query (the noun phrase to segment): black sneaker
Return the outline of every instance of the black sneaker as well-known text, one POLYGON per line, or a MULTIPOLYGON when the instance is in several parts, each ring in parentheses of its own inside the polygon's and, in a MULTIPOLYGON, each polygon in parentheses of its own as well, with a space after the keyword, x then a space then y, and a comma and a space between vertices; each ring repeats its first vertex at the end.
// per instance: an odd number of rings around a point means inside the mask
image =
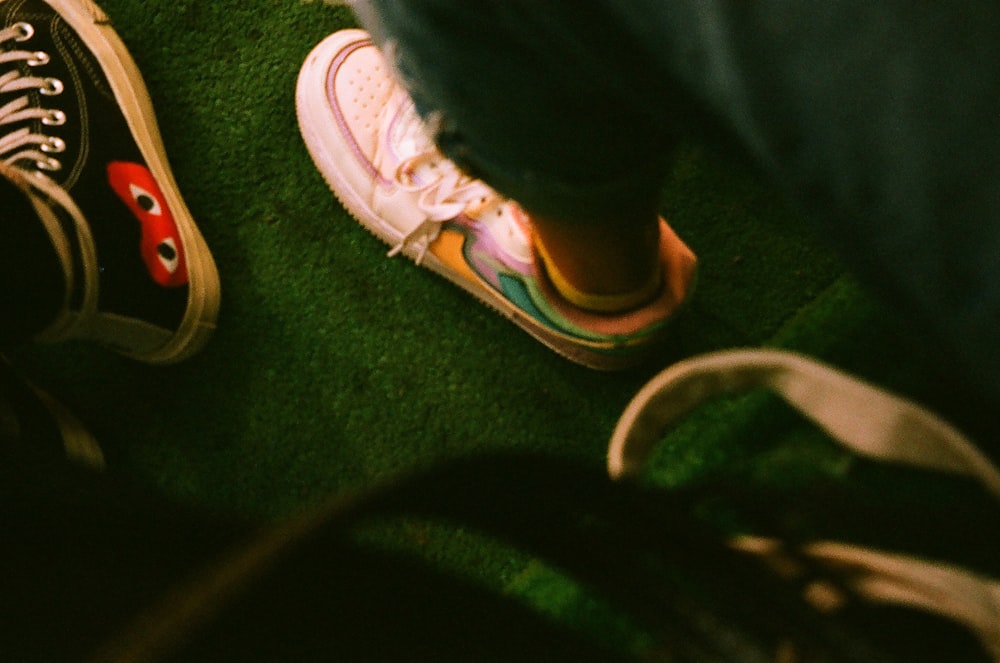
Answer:
POLYGON ((220 297, 217 269, 206 244, 181 197, 167 161, 151 102, 139 71, 102 10, 88 0, 11 0, 0 3, 0 161, 3 175, 28 194, 49 231, 66 273, 67 297, 61 315, 37 340, 52 341, 76 338, 94 339, 121 353, 151 363, 167 363, 183 359, 200 350, 214 330, 220 297))

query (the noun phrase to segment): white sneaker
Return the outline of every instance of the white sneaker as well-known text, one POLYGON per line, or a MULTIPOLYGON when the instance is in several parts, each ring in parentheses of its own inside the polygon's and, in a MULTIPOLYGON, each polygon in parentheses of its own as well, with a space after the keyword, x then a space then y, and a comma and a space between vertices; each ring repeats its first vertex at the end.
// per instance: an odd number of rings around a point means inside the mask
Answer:
POLYGON ((436 149, 408 94, 394 79, 389 67, 365 31, 350 28, 325 38, 308 56, 298 78, 296 103, 301 133, 314 162, 341 203, 362 225, 390 246, 389 256, 401 253, 450 280, 513 321, 557 353, 589 367, 608 370, 624 368, 637 363, 654 343, 662 339, 669 318, 689 296, 695 270, 696 258, 664 222, 661 226, 661 245, 665 258, 665 286, 651 304, 622 314, 600 314, 584 311, 565 301, 552 287, 536 254, 531 223, 515 202, 503 198, 482 182, 466 176, 436 149))

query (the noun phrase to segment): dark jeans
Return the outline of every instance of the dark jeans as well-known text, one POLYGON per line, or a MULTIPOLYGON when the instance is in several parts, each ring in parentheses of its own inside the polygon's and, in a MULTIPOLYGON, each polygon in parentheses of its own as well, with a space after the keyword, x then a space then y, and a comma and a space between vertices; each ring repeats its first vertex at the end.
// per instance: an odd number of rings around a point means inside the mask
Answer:
POLYGON ((387 51, 434 130, 441 149, 462 166, 534 212, 562 217, 606 211, 657 189, 666 170, 671 146, 678 137, 733 140, 780 186, 873 290, 915 324, 969 382, 1000 402, 1000 67, 1000 5, 991 2, 945 3, 845 0, 830 2, 688 0, 451 2, 443 0, 367 0, 357 3, 358 15, 387 51))

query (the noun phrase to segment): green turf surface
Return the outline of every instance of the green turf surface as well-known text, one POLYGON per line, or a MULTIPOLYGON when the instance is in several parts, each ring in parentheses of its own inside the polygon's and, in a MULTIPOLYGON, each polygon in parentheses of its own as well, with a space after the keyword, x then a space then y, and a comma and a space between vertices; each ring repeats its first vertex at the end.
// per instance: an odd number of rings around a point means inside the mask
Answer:
MULTIPOLYGON (((693 145, 684 148, 664 192, 664 213, 702 259, 696 299, 676 324, 672 345, 647 367, 623 374, 598 373, 568 363, 445 281, 403 259, 385 259, 386 248, 342 211, 315 170, 299 137, 294 108, 295 76, 308 51, 325 36, 354 22, 348 10, 318 2, 245 0, 101 0, 146 77, 177 180, 215 256, 222 278, 223 302, 217 335, 202 354, 180 366, 146 367, 84 344, 26 348, 14 360, 37 382, 59 397, 91 427, 105 447, 112 468, 184 502, 265 519, 286 516, 327 497, 454 456, 501 450, 542 450, 600 465, 621 408, 648 378, 678 358, 733 346, 775 345, 804 351, 933 402, 938 396, 926 353, 846 275, 838 259, 817 243, 776 192, 736 162, 693 145)), ((652 466, 657 480, 672 486, 733 472, 778 485, 852 477, 854 464, 765 398, 731 400, 697 414, 667 438, 652 466)), ((532 595, 553 612, 575 592, 521 556, 498 551, 466 534, 435 530, 430 547, 450 551, 489 584, 532 595)))

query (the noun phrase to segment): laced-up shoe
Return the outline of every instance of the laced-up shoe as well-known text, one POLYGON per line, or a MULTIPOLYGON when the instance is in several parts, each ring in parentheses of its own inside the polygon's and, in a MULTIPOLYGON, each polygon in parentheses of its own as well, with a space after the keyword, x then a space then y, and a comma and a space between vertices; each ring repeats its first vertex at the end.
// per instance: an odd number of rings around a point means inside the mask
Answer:
POLYGON ((639 362, 663 335, 668 321, 689 295, 697 259, 665 223, 661 223, 661 247, 664 258, 664 285, 651 303, 624 313, 604 314, 585 311, 564 300, 550 283, 535 248, 531 223, 515 202, 503 198, 482 182, 468 177, 436 149, 409 96, 393 79, 388 67, 366 32, 353 29, 335 33, 318 45, 307 58, 299 74, 296 102, 301 132, 313 160, 342 204, 362 225, 391 246, 390 256, 401 253, 448 279, 509 318, 546 345, 571 360, 593 368, 610 370, 624 368, 639 362))
POLYGON ((0 0, 0 160, 4 176, 30 197, 51 236, 66 274, 66 298, 62 313, 39 337, 42 342, 78 338, 96 340, 124 354, 152 363, 167 363, 186 358, 201 348, 214 328, 219 302, 219 281, 214 261, 178 190, 168 164, 148 94, 139 71, 102 10, 88 0, 0 0))

